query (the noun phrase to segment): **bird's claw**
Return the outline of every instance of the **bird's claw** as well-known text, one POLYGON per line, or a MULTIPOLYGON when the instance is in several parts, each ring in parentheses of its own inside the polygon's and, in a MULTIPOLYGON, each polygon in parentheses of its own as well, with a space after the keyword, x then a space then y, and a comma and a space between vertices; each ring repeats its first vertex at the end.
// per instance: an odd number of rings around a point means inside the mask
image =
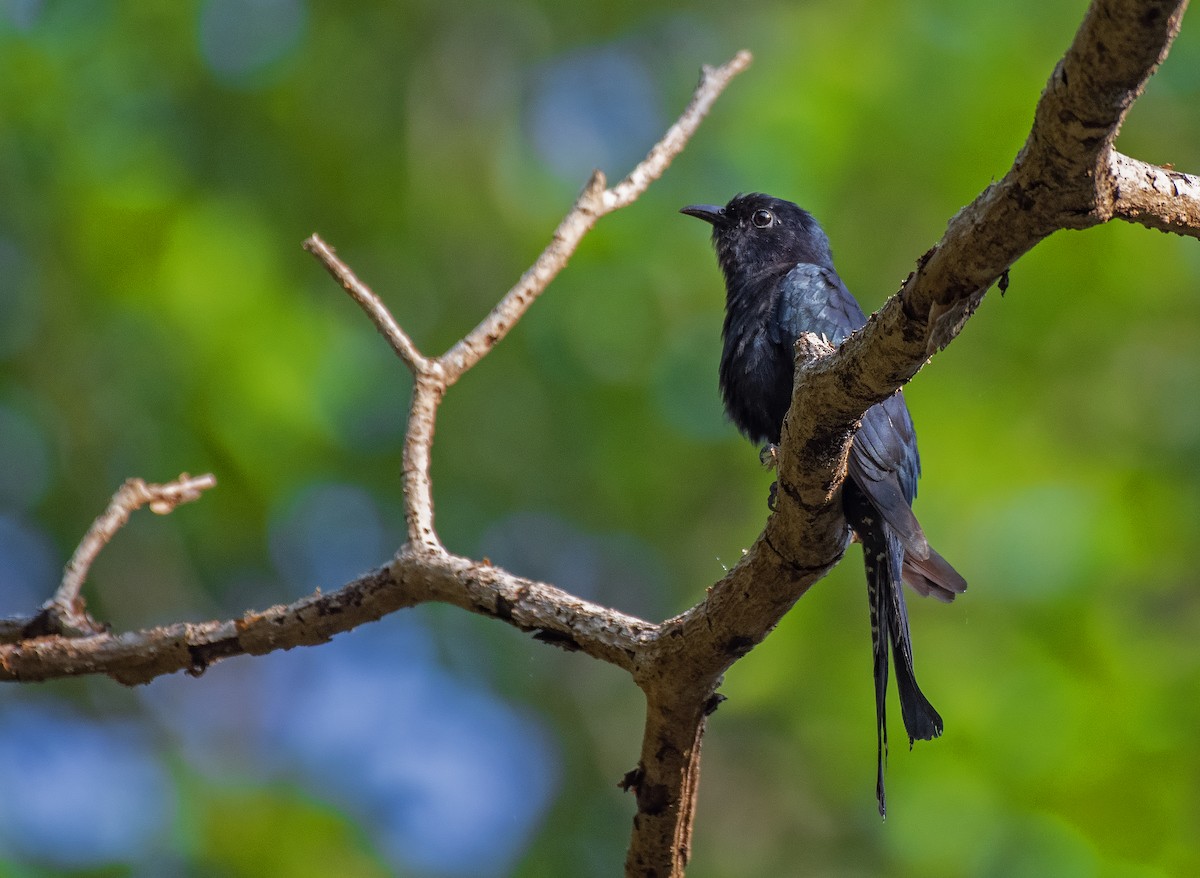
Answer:
POLYGON ((759 454, 760 462, 767 469, 778 469, 778 445, 773 443, 769 443, 761 449, 759 454))
MULTIPOLYGON (((778 470, 778 446, 774 443, 769 443, 760 450, 759 458, 762 465, 769 470, 778 470)), ((768 509, 773 512, 777 509, 778 489, 778 481, 774 481, 770 486, 768 498, 768 509)))

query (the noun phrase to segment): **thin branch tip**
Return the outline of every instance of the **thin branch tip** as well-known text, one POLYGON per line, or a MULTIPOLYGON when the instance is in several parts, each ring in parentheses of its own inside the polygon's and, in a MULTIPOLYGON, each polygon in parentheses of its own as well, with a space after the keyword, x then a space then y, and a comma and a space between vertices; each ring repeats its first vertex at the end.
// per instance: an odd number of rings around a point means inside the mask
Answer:
POLYGON ((600 169, 596 167, 593 171, 585 185, 583 191, 585 195, 592 195, 597 194, 607 188, 607 178, 604 172, 600 169))
POLYGON ((216 487, 217 483, 216 476, 210 473, 195 477, 183 472, 175 481, 159 485, 149 485, 139 479, 130 480, 125 484, 133 486, 131 490, 137 491, 146 497, 145 504, 156 514, 168 514, 179 505, 199 500, 203 492, 216 487))
POLYGON ((606 176, 600 169, 594 170, 571 209, 558 225, 550 242, 530 267, 483 320, 438 359, 445 368, 447 383, 452 384, 501 341, 569 261, 582 239, 600 217, 633 203, 666 169, 687 144, 715 101, 733 77, 750 63, 750 53, 744 51, 716 69, 706 68, 688 104, 677 119, 637 165, 616 185, 606 189, 606 176))
POLYGON ((319 257, 321 252, 326 252, 333 255, 337 252, 322 239, 318 233, 314 232, 307 238, 301 244, 303 250, 319 257))
POLYGON ((730 60, 719 65, 701 64, 701 83, 713 77, 718 76, 734 75, 741 72, 753 62, 753 54, 748 50, 743 49, 738 51, 730 60))
POLYGON ((733 72, 740 72, 749 66, 753 61, 753 53, 749 50, 744 49, 738 51, 732 59, 723 66, 733 72))
POLYGON ((302 247, 320 261, 327 271, 368 316, 398 356, 414 375, 425 373, 429 368, 429 362, 420 352, 413 341, 402 328, 377 294, 358 278, 351 268, 336 255, 336 251, 315 233, 303 242, 302 247))

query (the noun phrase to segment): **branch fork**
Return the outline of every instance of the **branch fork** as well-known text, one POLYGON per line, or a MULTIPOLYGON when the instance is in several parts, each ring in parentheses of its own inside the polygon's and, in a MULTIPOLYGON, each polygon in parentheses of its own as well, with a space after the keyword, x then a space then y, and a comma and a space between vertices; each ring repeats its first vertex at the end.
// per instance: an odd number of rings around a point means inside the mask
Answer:
POLYGON ((182 504, 198 500, 203 492, 216 486, 216 481, 212 473, 193 478, 185 473, 175 480, 164 484, 152 484, 138 478, 128 479, 115 493, 105 511, 94 521, 66 566, 62 580, 54 595, 43 605, 39 613, 19 626, 6 626, 0 629, 0 642, 12 642, 6 635, 12 627, 17 627, 21 639, 57 635, 76 637, 106 633, 109 628, 91 617, 81 594, 88 573, 100 552, 126 523, 133 512, 146 505, 157 514, 166 515, 182 504))
POLYGON ((853 427, 866 409, 895 392, 959 332, 990 286, 1026 251, 1058 228, 1084 228, 1116 218, 1200 238, 1200 178, 1123 156, 1112 148, 1123 119, 1177 34, 1185 0, 1094 0, 1074 41, 1045 87, 1028 140, 1008 173, 952 218, 941 241, 922 257, 898 293, 837 349, 815 336, 800 339, 792 411, 785 423, 778 461, 781 502, 758 539, 697 606, 657 625, 445 550, 435 530, 430 460, 437 410, 447 390, 501 341, 567 263, 581 239, 602 216, 634 202, 684 148, 718 96, 752 60, 744 51, 722 66, 705 69, 689 106, 641 162, 612 188, 598 170, 592 175, 540 256, 476 327, 440 356, 424 355, 374 292, 315 234, 303 243, 361 308, 414 378, 402 464, 406 541, 390 562, 328 594, 319 593, 231 620, 174 625, 115 636, 88 615, 79 590, 95 556, 139 505, 166 512, 214 485, 211 475, 159 485, 128 481, 86 535, 57 592, 35 618, 0 621, 0 680, 36 680, 80 674, 107 674, 131 686, 180 669, 198 673, 222 658, 325 642, 335 634, 416 603, 439 601, 500 620, 555 645, 578 650, 627 670, 646 696, 647 710, 640 761, 622 783, 636 794, 637 807, 626 865, 627 876, 682 876, 689 856, 703 733, 725 671, 766 636, 796 601, 841 558, 849 539, 837 498, 853 427))

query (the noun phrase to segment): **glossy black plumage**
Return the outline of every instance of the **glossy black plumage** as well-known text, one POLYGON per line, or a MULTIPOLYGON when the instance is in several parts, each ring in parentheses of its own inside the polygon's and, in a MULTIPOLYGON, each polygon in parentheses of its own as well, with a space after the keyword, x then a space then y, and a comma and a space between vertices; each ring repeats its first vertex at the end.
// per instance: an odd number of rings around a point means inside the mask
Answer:
MULTIPOLYGON (((727 414, 752 441, 776 444, 792 397, 795 340, 803 331, 824 336, 836 346, 867 320, 835 270, 827 236, 813 217, 793 203, 761 194, 739 195, 724 206, 692 205, 681 211, 712 224, 714 246, 726 283, 727 296, 719 379, 727 414)), ((912 421, 900 391, 867 411, 851 446, 842 503, 848 522, 863 544, 871 620, 879 748, 876 789, 881 814, 885 813, 883 770, 887 741, 885 717, 889 644, 892 649, 903 719, 910 739, 932 739, 942 733, 942 719, 918 687, 913 669, 911 638, 901 582, 906 581, 919 593, 948 601, 967 587, 964 579, 930 547, 911 509, 921 468, 912 421)))

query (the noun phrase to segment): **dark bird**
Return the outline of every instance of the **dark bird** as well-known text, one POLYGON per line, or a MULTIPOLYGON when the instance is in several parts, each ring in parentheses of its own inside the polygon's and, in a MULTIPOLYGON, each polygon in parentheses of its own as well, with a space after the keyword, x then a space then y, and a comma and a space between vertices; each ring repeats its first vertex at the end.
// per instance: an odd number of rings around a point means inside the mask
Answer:
MULTIPOLYGON (((796 204, 761 194, 737 195, 724 206, 692 204, 680 212, 711 223, 717 258, 725 278, 727 294, 719 377, 726 413, 743 434, 755 442, 776 445, 793 395, 794 343, 802 332, 822 335, 836 346, 867 321, 863 312, 834 269, 828 238, 816 220, 796 204)), ((921 469, 913 424, 901 391, 866 411, 851 446, 841 502, 848 523, 863 545, 871 622, 878 737, 877 796, 881 815, 885 815, 884 764, 887 749, 886 696, 891 645, 904 725, 910 739, 930 740, 943 733, 942 719, 918 687, 914 674, 911 638, 901 581, 906 582, 922 595, 949 601, 967 588, 964 578, 930 547, 911 508, 921 469)))

